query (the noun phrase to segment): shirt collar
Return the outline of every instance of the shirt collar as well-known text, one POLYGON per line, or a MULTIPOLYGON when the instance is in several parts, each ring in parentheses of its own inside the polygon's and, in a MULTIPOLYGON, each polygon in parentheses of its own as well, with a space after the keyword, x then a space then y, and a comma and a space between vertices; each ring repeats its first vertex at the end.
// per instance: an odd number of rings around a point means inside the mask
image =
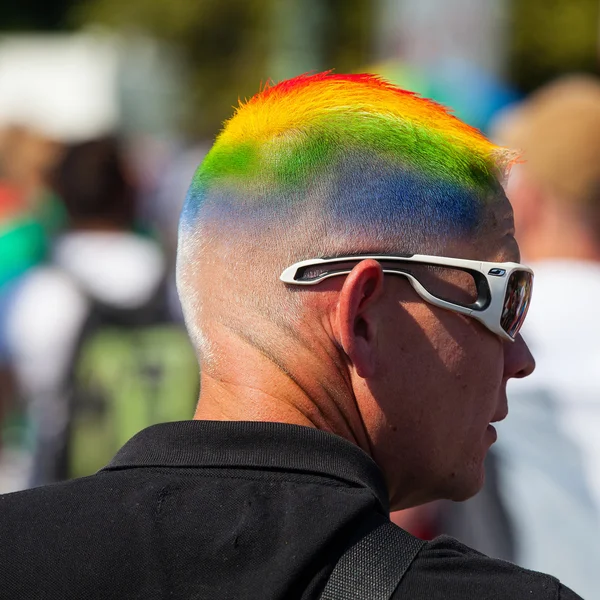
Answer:
POLYGON ((313 428, 282 423, 264 422, 205 421, 195 420, 159 424, 144 429, 125 444, 113 459, 103 470, 114 470, 138 467, 178 467, 245 468, 272 469, 313 474, 334 478, 355 486, 369 488, 387 513, 389 509, 388 495, 383 475, 373 460, 357 446, 336 435, 313 428))

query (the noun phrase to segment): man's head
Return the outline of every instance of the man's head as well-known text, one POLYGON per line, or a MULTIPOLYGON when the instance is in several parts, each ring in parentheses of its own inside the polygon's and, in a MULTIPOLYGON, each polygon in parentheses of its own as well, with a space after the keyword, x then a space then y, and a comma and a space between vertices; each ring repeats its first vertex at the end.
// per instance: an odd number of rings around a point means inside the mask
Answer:
POLYGON ((562 78, 541 89, 516 108, 506 114, 498 124, 497 138, 521 152, 523 161, 513 169, 506 191, 514 207, 518 239, 527 260, 540 260, 550 258, 576 258, 600 260, 600 81, 595 77, 578 75, 562 78))
MULTIPOLYGON (((438 497, 464 498, 476 492, 482 484, 482 461, 493 439, 487 424, 506 415, 505 385, 507 378, 526 374, 533 366, 523 341, 504 342, 475 320, 424 302, 404 277, 384 276, 380 262, 366 260, 358 263, 347 277, 334 277, 306 290, 281 283, 278 275, 291 264, 305 259, 363 254, 392 255, 414 253, 493 261, 518 261, 518 249, 513 237, 512 213, 498 180, 513 158, 438 106, 368 75, 342 76, 324 74, 301 77, 267 88, 238 109, 195 174, 182 215, 178 259, 178 283, 188 327, 198 346, 203 376, 238 391, 239 410, 225 409, 221 414, 274 420, 298 410, 306 421, 353 439, 373 456, 387 476, 393 506, 399 507, 438 497), (269 407, 280 405, 279 416, 266 414, 258 406, 267 395, 269 407), (252 389, 252 410, 244 406, 244 388, 252 389)), ((469 293, 463 272, 417 266, 414 275, 452 295, 469 293)))

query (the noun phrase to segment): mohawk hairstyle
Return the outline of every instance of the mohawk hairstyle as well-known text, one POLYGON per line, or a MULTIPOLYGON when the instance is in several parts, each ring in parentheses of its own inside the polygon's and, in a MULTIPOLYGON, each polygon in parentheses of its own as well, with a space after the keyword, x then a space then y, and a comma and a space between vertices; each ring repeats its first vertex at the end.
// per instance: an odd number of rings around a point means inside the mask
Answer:
POLYGON ((439 104, 400 89, 372 74, 340 75, 329 73, 305 75, 267 87, 238 107, 198 169, 190 186, 181 219, 178 270, 179 285, 184 306, 198 284, 193 281, 207 255, 219 252, 224 271, 249 265, 252 273, 260 267, 259 290, 265 292, 264 278, 278 286, 278 275, 288 263, 307 258, 365 252, 431 252, 442 247, 445 240, 475 235, 484 222, 486 201, 499 193, 499 181, 515 159, 514 154, 491 143, 478 131, 460 121, 439 104))

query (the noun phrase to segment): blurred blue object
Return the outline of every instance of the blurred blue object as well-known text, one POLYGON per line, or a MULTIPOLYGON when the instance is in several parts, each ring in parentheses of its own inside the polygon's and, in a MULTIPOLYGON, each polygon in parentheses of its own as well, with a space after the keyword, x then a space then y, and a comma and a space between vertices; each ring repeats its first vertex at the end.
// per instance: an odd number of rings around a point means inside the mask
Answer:
POLYGON ((18 294, 19 289, 22 283, 22 278, 17 278, 0 286, 0 365, 10 363, 11 355, 7 332, 10 310, 18 294))
POLYGON ((495 114, 502 109, 520 99, 521 95, 511 87, 483 69, 470 62, 454 58, 443 58, 434 65, 426 69, 419 69, 399 60, 390 61, 374 66, 370 69, 395 85, 413 91, 447 106, 460 119, 485 132, 495 114))

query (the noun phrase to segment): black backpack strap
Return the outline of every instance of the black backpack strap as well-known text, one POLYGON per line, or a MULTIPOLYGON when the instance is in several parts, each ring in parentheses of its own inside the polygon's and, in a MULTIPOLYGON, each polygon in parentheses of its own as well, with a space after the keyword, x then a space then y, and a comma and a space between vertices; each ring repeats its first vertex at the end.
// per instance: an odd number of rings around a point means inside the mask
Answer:
POLYGON ((321 600, 389 600, 425 542, 413 536, 388 520, 362 537, 341 556, 332 573, 321 596, 321 600))

